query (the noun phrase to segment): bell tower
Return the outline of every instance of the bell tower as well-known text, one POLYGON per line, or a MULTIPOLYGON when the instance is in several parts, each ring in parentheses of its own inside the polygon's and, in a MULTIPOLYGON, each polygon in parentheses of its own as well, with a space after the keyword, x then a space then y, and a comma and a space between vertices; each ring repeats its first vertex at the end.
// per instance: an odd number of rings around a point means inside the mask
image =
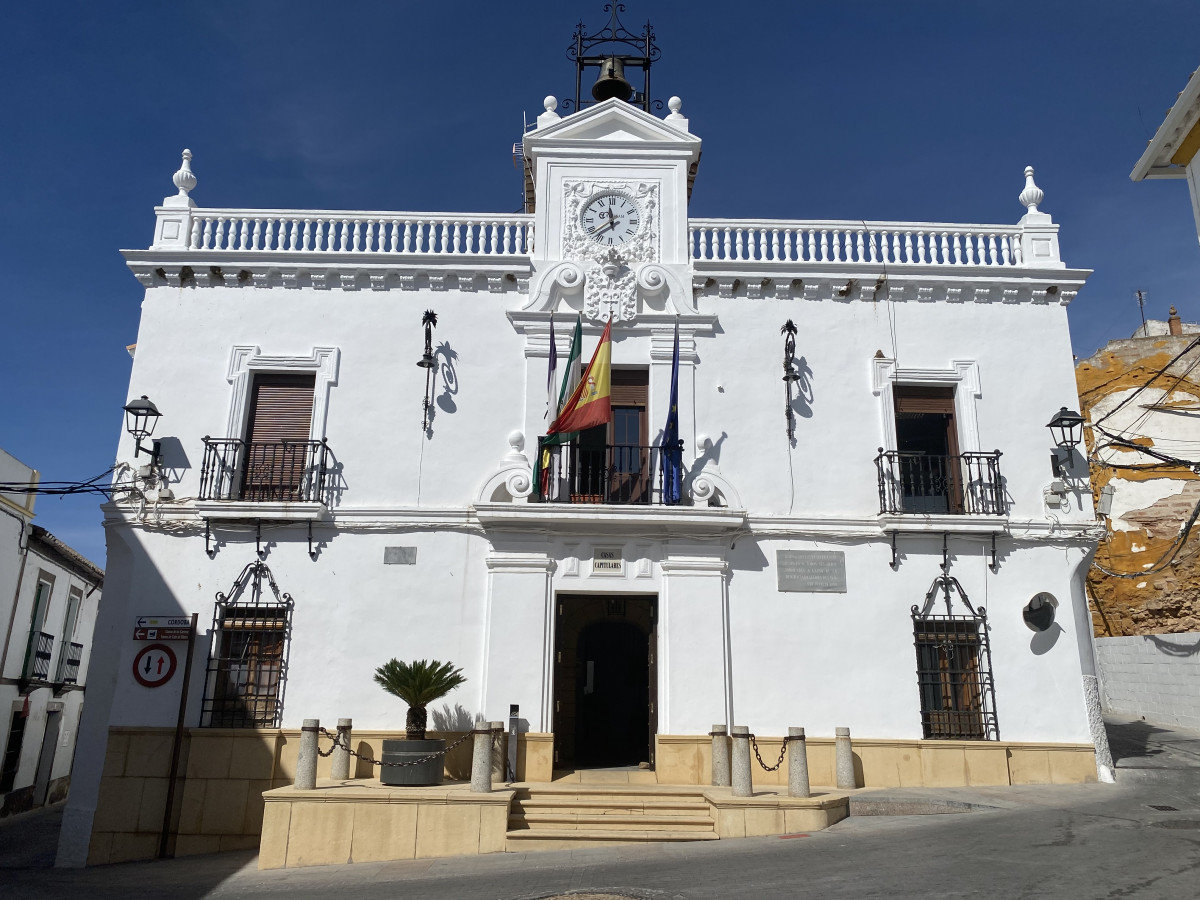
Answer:
POLYGON ((700 140, 691 134, 678 97, 668 101, 669 114, 660 119, 652 110, 663 105, 650 97, 650 67, 661 55, 648 21, 639 35, 628 31, 617 18, 624 5, 612 2, 608 24, 589 35, 581 22, 566 53, 576 67, 576 91, 574 99, 547 98, 534 130, 525 135, 522 149, 536 237, 530 295, 525 311, 549 312, 569 308, 582 312, 585 319, 629 324, 640 315, 693 312, 686 209, 700 153, 700 140), (641 70, 640 88, 629 81, 641 70), (595 73, 590 89, 584 84, 595 73))
POLYGON ((647 113, 651 112, 650 79, 651 64, 661 56, 651 24, 647 21, 640 35, 632 33, 619 21, 618 12, 624 10, 624 4, 612 1, 607 6, 611 13, 608 22, 595 33, 587 34, 583 22, 579 22, 567 52, 576 65, 575 101, 564 100, 563 104, 573 112, 614 97, 639 107, 647 113), (591 102, 582 95, 588 74, 594 69, 598 74, 590 89, 591 102), (636 68, 642 71, 642 85, 639 91, 627 78, 636 68))

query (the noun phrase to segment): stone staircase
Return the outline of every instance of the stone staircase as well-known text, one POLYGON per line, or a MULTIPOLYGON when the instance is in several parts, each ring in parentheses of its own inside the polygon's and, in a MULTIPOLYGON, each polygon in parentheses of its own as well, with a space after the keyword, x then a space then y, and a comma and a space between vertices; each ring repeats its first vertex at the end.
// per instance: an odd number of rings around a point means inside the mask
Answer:
POLYGON ((544 784, 518 787, 510 808, 506 846, 507 851, 563 849, 584 846, 613 846, 631 843, 718 840, 715 825, 702 788, 649 785, 544 784))

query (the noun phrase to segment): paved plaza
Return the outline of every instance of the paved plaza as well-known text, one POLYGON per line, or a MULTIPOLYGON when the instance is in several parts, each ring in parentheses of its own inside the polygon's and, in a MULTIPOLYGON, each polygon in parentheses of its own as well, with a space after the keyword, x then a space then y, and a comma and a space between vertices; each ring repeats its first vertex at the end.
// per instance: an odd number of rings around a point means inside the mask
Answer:
POLYGON ((855 815, 823 832, 780 837, 335 866, 258 872, 254 853, 237 853, 72 870, 49 869, 58 810, 0 822, 0 894, 5 897, 146 898, 258 897, 319 898, 335 894, 357 898, 421 897, 425 900, 531 900, 569 895, 700 900, 707 898, 1037 897, 1126 898, 1195 898, 1200 888, 1200 736, 1138 722, 1111 722, 1110 732, 1119 775, 1117 785, 1077 785, 881 791, 861 794, 864 810, 926 813, 909 815, 855 815))

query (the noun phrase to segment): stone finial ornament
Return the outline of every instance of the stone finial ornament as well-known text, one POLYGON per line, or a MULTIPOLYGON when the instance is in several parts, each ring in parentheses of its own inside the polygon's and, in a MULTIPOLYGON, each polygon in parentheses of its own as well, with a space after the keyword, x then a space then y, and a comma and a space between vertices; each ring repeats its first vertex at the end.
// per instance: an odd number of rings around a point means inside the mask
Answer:
POLYGON ((558 104, 558 100, 554 95, 549 95, 544 98, 543 104, 544 108, 544 112, 537 117, 537 127, 539 128, 551 125, 561 119, 556 111, 558 104))
POLYGON ((1027 166, 1024 171, 1026 182, 1024 189, 1018 197, 1019 202, 1027 208, 1028 212, 1033 213, 1038 212, 1038 205, 1044 200, 1044 193, 1035 183, 1033 177, 1035 169, 1031 166, 1027 166))
POLYGON ((178 189, 180 196, 187 197, 190 191, 196 187, 197 179, 190 167, 192 156, 190 149, 183 149, 182 154, 182 163, 180 168, 173 176, 173 182, 178 189))
POLYGON ((681 114, 682 102, 681 97, 673 96, 668 99, 668 106, 670 113, 665 117, 665 121, 674 127, 684 132, 688 131, 688 119, 681 114))

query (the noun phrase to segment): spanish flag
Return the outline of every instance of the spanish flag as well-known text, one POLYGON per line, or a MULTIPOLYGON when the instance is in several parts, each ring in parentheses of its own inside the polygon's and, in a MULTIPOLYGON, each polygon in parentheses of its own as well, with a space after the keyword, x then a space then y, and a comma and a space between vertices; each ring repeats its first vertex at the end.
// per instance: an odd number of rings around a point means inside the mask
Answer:
POLYGON ((587 428, 608 423, 611 419, 611 317, 605 328, 595 352, 578 385, 548 430, 548 434, 580 431, 587 428))

